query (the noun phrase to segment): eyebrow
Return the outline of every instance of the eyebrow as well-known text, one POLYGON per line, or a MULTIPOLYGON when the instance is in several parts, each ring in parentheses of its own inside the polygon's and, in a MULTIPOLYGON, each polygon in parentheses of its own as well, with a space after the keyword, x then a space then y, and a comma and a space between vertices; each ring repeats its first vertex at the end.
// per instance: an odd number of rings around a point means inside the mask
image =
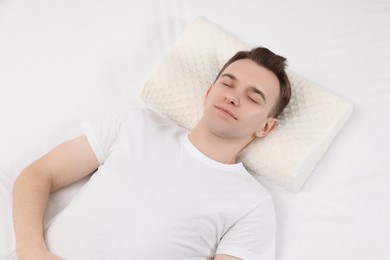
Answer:
MULTIPOLYGON (((266 98, 264 92, 263 92, 256 87, 254 86, 249 86, 249 90, 260 95, 264 100, 265 102, 266 100, 266 98)), ((221 75, 221 78, 224 77, 224 76, 229 78, 235 81, 237 80, 237 77, 232 74, 228 73, 225 73, 221 75)))

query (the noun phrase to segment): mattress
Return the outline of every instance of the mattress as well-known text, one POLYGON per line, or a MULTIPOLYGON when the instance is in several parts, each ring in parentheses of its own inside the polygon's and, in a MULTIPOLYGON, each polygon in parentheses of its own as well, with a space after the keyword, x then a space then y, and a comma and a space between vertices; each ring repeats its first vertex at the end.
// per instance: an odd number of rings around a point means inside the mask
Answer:
MULTIPOLYGON (((355 108, 352 116, 336 136, 298 193, 291 193, 264 178, 258 179, 271 193, 274 200, 277 220, 276 259, 281 260, 369 259, 386 260, 390 258, 388 243, 390 239, 390 164, 389 159, 390 133, 390 77, 388 62, 390 58, 390 3, 384 0, 366 1, 330 1, 316 2, 304 0, 288 1, 237 0, 193 1, 186 0, 114 1, 105 0, 91 1, 5 0, 0 2, 0 214, 0 259, 15 259, 12 220, 12 183, 24 166, 56 145, 81 133, 81 123, 89 118, 143 105, 141 94, 145 81, 156 67, 168 54, 188 24, 201 15, 251 46, 264 46, 288 58, 289 69, 351 102, 355 108)), ((53 195, 45 220, 50 219, 66 205, 88 179, 85 179, 66 190, 66 201, 60 191, 53 195)))

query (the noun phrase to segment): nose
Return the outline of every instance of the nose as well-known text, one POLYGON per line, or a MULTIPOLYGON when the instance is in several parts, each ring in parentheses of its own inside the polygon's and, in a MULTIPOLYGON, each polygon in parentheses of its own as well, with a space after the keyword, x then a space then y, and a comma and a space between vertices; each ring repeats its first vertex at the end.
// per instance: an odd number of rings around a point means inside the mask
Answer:
POLYGON ((236 107, 239 106, 239 102, 237 98, 234 95, 230 94, 226 94, 224 99, 226 103, 230 104, 236 107))

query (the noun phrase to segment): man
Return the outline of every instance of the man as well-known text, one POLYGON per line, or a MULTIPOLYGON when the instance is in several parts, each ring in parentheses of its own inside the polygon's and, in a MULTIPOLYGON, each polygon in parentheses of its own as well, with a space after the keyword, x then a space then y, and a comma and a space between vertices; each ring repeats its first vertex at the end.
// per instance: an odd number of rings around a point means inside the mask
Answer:
POLYGON ((260 46, 250 51, 239 52, 228 61, 206 93, 203 117, 191 132, 177 126, 167 119, 150 110, 138 110, 105 123, 90 123, 85 125, 85 134, 60 145, 27 167, 16 180, 14 187, 14 220, 17 254, 19 259, 212 259, 218 260, 241 259, 274 259, 276 226, 272 200, 269 193, 246 171, 242 164, 236 161, 239 152, 253 140, 267 136, 277 125, 277 117, 288 103, 291 95, 290 84, 285 71, 285 59, 260 46), (90 181, 67 207, 55 217, 44 232, 42 221, 50 193, 78 180, 95 171, 90 181))

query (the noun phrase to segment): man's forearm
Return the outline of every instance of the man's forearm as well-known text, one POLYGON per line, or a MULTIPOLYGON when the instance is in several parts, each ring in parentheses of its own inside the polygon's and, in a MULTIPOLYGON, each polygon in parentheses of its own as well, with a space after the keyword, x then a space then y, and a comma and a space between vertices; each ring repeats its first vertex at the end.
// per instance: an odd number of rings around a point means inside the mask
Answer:
POLYGON ((51 188, 51 182, 49 178, 32 170, 27 168, 21 174, 14 183, 13 196, 13 215, 15 235, 16 245, 16 251, 20 259, 24 258, 22 255, 26 256, 31 254, 32 252, 45 251, 46 247, 43 235, 43 216, 48 203, 48 200, 51 188))

